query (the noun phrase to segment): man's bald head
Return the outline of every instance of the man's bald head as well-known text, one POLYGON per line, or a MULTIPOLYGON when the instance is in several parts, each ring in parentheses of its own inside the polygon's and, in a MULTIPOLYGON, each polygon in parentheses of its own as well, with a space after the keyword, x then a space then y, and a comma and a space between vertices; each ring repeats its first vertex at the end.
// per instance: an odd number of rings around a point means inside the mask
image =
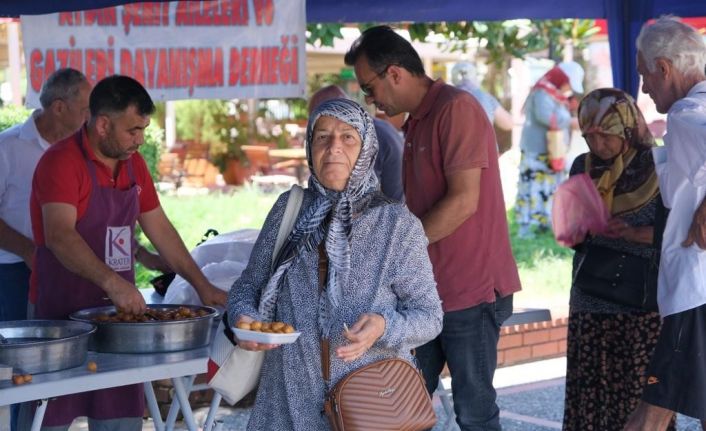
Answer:
POLYGON ((320 105, 324 102, 334 99, 339 98, 344 98, 348 99, 348 96, 342 88, 336 85, 330 85, 320 89, 312 95, 309 102, 308 109, 309 115, 320 105))

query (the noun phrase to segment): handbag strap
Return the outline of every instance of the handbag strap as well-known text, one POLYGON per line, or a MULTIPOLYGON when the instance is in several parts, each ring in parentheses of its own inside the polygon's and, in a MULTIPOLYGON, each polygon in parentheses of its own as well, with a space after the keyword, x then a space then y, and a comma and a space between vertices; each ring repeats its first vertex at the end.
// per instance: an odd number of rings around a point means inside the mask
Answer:
POLYGON ((303 188, 298 185, 293 185, 290 191, 288 198, 287 203, 283 217, 280 223, 278 234, 272 256, 271 267, 271 273, 275 270, 274 266, 284 243, 293 229, 295 223, 303 201, 303 188))
MULTIPOLYGON (((319 286, 319 294, 321 295, 326 289, 326 282, 328 275, 328 258, 323 240, 319 245, 318 248, 319 257, 318 262, 319 286)), ((328 339, 322 336, 320 342, 321 366, 322 372, 322 376, 327 386, 330 381, 330 344, 328 339)))

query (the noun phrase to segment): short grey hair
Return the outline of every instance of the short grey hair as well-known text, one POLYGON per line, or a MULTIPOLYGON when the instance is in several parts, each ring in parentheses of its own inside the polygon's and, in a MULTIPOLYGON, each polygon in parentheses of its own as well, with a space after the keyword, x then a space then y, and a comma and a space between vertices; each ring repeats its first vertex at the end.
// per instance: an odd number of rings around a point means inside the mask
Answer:
POLYGON ((676 69, 685 75, 696 75, 703 76, 705 72, 706 60, 706 45, 701 34, 693 27, 682 22, 679 18, 672 15, 666 15, 659 18, 652 24, 645 24, 642 28, 636 42, 638 52, 641 53, 649 71, 654 72, 656 64, 655 59, 662 58, 670 60, 676 69))
POLYGON ((42 107, 46 109, 56 100, 70 100, 77 96, 80 91, 80 86, 88 80, 83 73, 73 68, 62 68, 52 73, 43 84, 39 98, 42 107))

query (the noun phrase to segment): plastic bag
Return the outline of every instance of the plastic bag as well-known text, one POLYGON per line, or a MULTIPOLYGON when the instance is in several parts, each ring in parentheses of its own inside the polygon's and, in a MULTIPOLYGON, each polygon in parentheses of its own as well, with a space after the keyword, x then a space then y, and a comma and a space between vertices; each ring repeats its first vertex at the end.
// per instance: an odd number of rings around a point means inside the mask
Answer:
POLYGON ((583 241, 588 232, 599 234, 607 230, 610 215, 593 182, 587 174, 578 174, 571 177, 559 186, 554 195, 552 207, 552 224, 556 241, 561 245, 571 247, 583 241))
MULTIPOLYGON (((206 278, 215 286, 227 292, 240 275, 247 265, 247 262, 225 261, 210 263, 201 268, 206 278)), ((203 305, 196 291, 186 280, 179 276, 177 276, 168 289, 164 297, 164 303, 169 304, 178 304, 203 305)))
MULTIPOLYGON (((223 234, 216 236, 201 244, 192 250, 191 255, 208 280, 217 287, 227 292, 245 268, 248 262, 251 251, 259 233, 257 229, 244 229, 223 234)), ((176 276, 174 280, 169 286, 164 297, 164 304, 178 304, 203 305, 194 288, 184 279, 180 276, 176 276)))

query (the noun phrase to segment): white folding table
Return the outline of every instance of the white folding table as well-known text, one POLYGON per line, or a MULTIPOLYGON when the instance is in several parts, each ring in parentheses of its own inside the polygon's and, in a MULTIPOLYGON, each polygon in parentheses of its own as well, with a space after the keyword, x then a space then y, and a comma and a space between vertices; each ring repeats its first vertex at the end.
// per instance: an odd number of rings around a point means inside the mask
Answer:
POLYGON ((86 365, 49 373, 35 374, 31 383, 16 386, 10 381, 0 382, 0 406, 36 400, 39 402, 32 425, 32 431, 40 429, 46 407, 51 398, 65 395, 138 383, 144 383, 147 405, 158 431, 166 430, 158 407, 151 382, 162 379, 172 379, 179 407, 173 404, 173 418, 168 418, 166 429, 171 428, 176 417, 177 409, 181 409, 186 425, 190 431, 198 431, 188 400, 188 394, 195 375, 206 372, 208 353, 207 347, 179 352, 147 354, 116 354, 88 352, 87 360, 97 363, 97 372, 90 372, 86 365))

